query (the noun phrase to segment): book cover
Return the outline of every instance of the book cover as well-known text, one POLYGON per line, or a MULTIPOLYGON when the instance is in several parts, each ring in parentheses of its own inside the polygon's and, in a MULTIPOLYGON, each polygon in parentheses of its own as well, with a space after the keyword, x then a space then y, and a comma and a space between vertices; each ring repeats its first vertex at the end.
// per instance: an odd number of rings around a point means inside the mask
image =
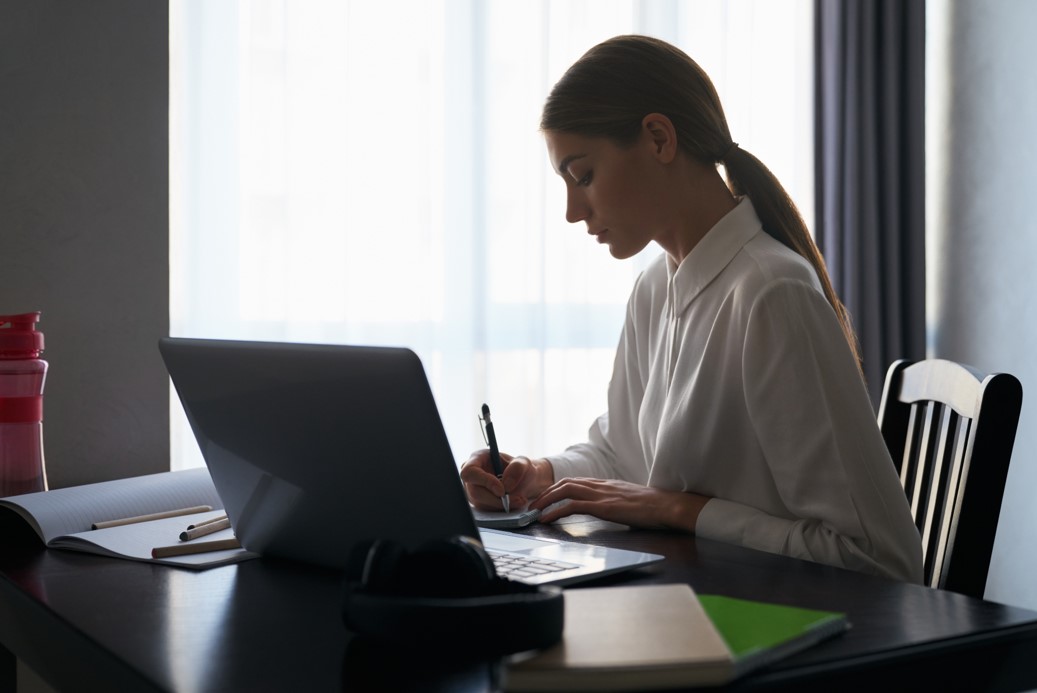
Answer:
POLYGON ((733 654, 736 664, 736 675, 740 675, 774 662, 848 629, 849 623, 844 614, 734 598, 717 595, 699 595, 700 602, 733 654))
POLYGON ((669 584, 573 589, 565 590, 565 628, 562 642, 548 650, 516 656, 507 664, 503 687, 509 691, 644 691, 668 688, 724 684, 781 656, 786 656, 846 628, 844 615, 721 597, 699 598, 687 584, 669 584))

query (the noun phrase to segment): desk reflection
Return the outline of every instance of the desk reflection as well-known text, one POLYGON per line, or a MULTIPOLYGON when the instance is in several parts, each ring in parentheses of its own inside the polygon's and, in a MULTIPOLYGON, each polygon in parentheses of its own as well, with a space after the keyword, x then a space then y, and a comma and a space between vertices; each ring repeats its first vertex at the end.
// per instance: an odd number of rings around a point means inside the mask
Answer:
POLYGON ((165 584, 158 587, 157 596, 166 603, 161 610, 162 627, 165 636, 157 640, 166 645, 165 657, 167 669, 175 691, 202 691, 212 679, 212 664, 216 653, 223 649, 223 642, 229 638, 228 615, 233 605, 238 574, 235 565, 228 569, 212 569, 197 572, 174 568, 166 571, 165 584))
POLYGON ((395 691, 399 693, 482 693, 499 690, 500 664, 498 660, 468 660, 462 652, 415 652, 357 637, 349 640, 342 662, 342 691, 395 691))

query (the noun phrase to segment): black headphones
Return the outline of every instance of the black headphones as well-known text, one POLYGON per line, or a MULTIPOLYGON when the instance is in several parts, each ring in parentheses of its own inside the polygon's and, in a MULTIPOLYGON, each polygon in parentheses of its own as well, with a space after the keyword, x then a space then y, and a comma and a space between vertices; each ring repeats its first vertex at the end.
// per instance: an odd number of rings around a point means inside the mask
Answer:
POLYGON ((435 541, 409 551, 395 541, 379 540, 358 545, 351 553, 347 564, 342 615, 347 628, 357 634, 379 641, 455 651, 464 648, 468 653, 479 656, 494 656, 551 646, 561 640, 564 614, 562 590, 558 587, 526 585, 497 577, 492 561, 478 541, 463 535, 446 540, 435 541))

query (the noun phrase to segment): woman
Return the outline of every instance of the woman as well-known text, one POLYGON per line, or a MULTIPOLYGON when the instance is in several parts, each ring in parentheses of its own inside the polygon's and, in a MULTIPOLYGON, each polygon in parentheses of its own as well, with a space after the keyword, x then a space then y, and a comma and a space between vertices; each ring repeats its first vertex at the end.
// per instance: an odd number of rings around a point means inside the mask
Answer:
POLYGON ((766 167, 732 140, 716 91, 700 67, 676 47, 645 36, 620 36, 593 47, 565 73, 546 100, 541 123, 551 161, 567 188, 567 221, 586 223, 588 232, 619 260, 633 256, 654 240, 665 252, 635 281, 608 391, 608 411, 591 426, 588 441, 541 460, 501 454, 506 466, 501 480, 493 475, 486 451, 476 451, 460 470, 469 498, 480 509, 501 509, 501 497, 508 493, 512 506, 542 509, 542 523, 578 512, 637 527, 669 528, 763 550, 914 582, 921 581, 920 540, 876 422, 860 373, 855 336, 844 307, 836 297, 820 254, 793 202, 766 167), (723 162, 727 184, 717 169, 723 162))

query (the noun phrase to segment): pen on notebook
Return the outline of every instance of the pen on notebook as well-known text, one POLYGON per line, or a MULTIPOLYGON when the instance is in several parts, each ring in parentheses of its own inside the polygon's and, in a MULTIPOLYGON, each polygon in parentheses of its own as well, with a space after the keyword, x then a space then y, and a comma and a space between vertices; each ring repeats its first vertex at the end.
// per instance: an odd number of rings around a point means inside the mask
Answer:
POLYGON ((175 556, 210 552, 215 551, 241 548, 240 544, 236 538, 228 538, 219 540, 185 543, 174 545, 158 547, 153 548, 151 552, 152 558, 163 558, 175 556))
MULTIPOLYGON (((489 451, 490 460, 494 471, 498 479, 502 479, 503 473, 503 467, 491 417, 488 405, 484 403, 481 410, 489 451)), ((510 501, 509 496, 506 492, 502 498, 503 508, 505 512, 510 512, 510 501)))
POLYGON ((124 518, 92 523, 91 529, 95 530, 142 522, 210 511, 212 510, 211 506, 205 505, 191 507, 124 518))
POLYGON ((203 523, 180 533, 179 538, 182 541, 188 541, 225 529, 230 528, 230 520, 225 516, 211 522, 203 523))

